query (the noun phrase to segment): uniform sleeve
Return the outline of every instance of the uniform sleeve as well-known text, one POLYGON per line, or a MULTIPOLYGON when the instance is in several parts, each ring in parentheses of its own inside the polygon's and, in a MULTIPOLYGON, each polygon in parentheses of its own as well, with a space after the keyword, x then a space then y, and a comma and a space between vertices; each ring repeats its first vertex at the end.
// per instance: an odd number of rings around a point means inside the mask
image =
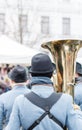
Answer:
POLYGON ((68 102, 67 107, 67 113, 66 124, 68 128, 68 130, 82 130, 82 114, 78 114, 82 112, 80 111, 75 111, 73 107, 72 97, 70 95, 69 100, 66 101, 68 101, 67 104, 68 102))
POLYGON ((6 126, 5 130, 20 130, 20 122, 19 113, 18 104, 18 100, 16 99, 13 105, 13 108, 10 116, 8 125, 6 126))
POLYGON ((0 97, 0 130, 4 129, 3 128, 3 124, 4 112, 4 106, 2 101, 0 97))
POLYGON ((77 87, 79 86, 75 86, 74 99, 75 103, 78 105, 80 105, 81 95, 79 89, 77 87))
POLYGON ((80 101, 79 103, 80 100, 78 96, 74 98, 75 104, 80 105, 80 101))

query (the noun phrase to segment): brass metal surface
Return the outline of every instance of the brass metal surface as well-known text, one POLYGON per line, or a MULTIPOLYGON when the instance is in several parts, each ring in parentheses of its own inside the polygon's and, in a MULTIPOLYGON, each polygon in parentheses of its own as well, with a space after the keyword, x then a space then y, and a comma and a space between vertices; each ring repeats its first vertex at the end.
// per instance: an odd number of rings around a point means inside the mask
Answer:
POLYGON ((79 50, 82 46, 82 41, 80 40, 68 39, 64 39, 66 40, 59 40, 47 42, 42 44, 41 46, 44 48, 48 49, 51 53, 54 61, 56 65, 57 76, 56 80, 57 78, 57 90, 58 92, 62 92, 67 93, 72 95, 73 98, 74 96, 74 92, 75 76, 76 60, 77 54, 79 50))

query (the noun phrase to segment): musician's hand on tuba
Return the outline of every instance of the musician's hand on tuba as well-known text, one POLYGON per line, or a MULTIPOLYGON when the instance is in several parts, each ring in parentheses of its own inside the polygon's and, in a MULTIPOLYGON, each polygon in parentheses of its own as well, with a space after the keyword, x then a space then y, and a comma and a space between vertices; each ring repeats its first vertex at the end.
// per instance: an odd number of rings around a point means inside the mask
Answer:
POLYGON ((82 110, 79 108, 81 107, 76 104, 73 104, 74 111, 75 110, 82 110))

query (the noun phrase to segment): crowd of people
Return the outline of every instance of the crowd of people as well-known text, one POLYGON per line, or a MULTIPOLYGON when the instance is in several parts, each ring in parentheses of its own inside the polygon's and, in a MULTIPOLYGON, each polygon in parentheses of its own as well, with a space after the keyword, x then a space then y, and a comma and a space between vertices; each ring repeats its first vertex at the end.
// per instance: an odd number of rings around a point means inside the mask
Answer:
POLYGON ((9 77, 8 79, 8 74, 10 70, 15 66, 13 65, 5 64, 1 64, 0 67, 0 94, 4 93, 5 92, 6 92, 11 89, 10 82, 9 77))
MULTIPOLYGON (((52 63, 51 60, 47 54, 40 53, 35 55, 34 55, 31 61, 31 67, 29 68, 30 78, 30 80, 28 76, 28 71, 26 67, 21 65, 17 65, 12 67, 8 72, 7 75, 10 81, 9 88, 7 91, 0 95, 0 130, 48 130, 67 130, 65 129, 72 130, 82 130, 82 105, 80 99, 79 101, 80 98, 77 93, 81 92, 81 85, 77 85, 79 80, 79 84, 82 84, 81 83, 81 74, 81 70, 80 71, 78 66, 77 69, 78 67, 76 74, 80 77, 76 77, 75 96, 75 100, 74 98, 75 103, 73 103, 73 100, 71 95, 64 93, 57 93, 54 89, 53 81, 51 79, 55 68, 52 63), (79 91, 79 87, 80 86, 80 89, 79 91), (78 89, 77 91, 77 87, 78 87, 78 89)), ((80 64, 80 69, 81 69, 81 65, 80 64)))

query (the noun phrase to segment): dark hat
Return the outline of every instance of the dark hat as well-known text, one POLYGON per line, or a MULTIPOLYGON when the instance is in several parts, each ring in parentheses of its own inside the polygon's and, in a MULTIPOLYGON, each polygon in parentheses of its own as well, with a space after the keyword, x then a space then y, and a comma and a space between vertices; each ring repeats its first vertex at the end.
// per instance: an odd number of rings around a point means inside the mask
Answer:
MULTIPOLYGON (((54 70, 54 69, 53 65, 48 55, 47 54, 39 53, 40 54, 35 54, 37 55, 33 56, 31 63, 30 73, 40 73, 40 74, 53 72, 54 70)), ((55 66, 55 65, 54 64, 54 66, 55 66)))
POLYGON ((17 83, 25 82, 27 79, 27 71, 25 67, 18 65, 16 66, 12 69, 11 70, 8 75, 9 78, 17 83))
POLYGON ((80 63, 76 62, 76 73, 81 74, 82 74, 82 65, 80 63))

